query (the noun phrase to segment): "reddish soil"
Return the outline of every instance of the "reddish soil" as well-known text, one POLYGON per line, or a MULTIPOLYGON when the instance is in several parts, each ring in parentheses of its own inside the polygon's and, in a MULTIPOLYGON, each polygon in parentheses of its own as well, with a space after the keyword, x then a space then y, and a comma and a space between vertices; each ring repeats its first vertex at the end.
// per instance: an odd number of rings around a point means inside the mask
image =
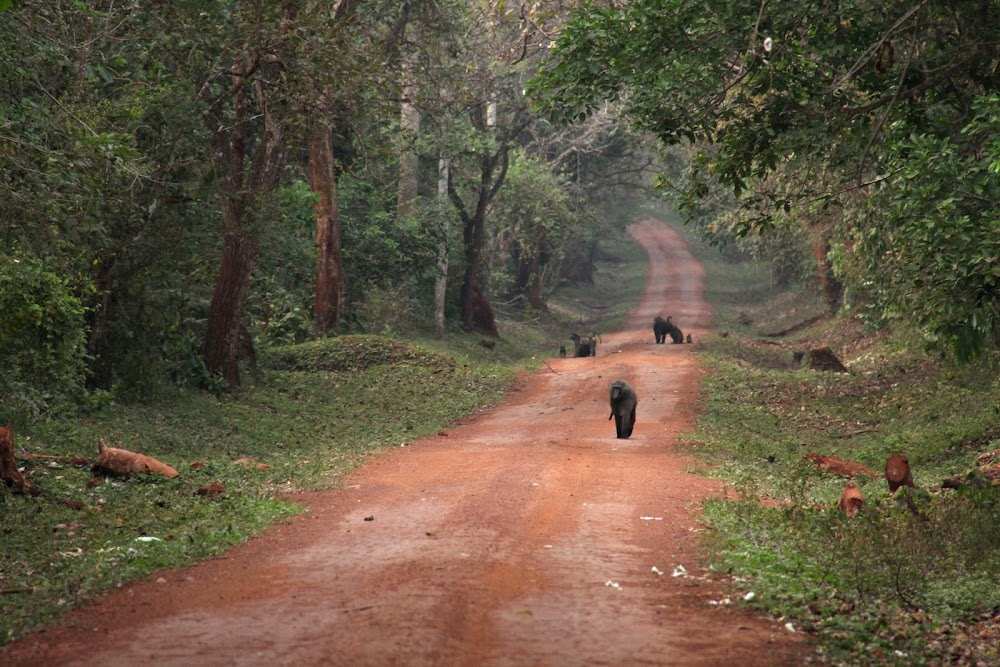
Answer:
POLYGON ((700 374, 689 345, 654 345, 652 318, 668 315, 697 341, 707 332, 710 313, 702 297, 702 271, 675 230, 652 220, 633 226, 632 233, 649 253, 651 270, 643 300, 620 331, 604 337, 594 358, 550 360, 550 368, 528 377, 506 402, 462 425, 380 456, 344 480, 342 489, 299 496, 309 513, 215 559, 184 570, 163 572, 68 614, 60 625, 36 633, 0 651, 0 663, 15 665, 468 665, 783 665, 805 663, 810 648, 777 622, 756 617, 743 608, 709 604, 725 596, 720 583, 704 577, 699 565, 699 503, 724 492, 718 483, 687 472, 696 462, 677 452, 677 437, 693 424, 700 374), (608 385, 625 378, 639 393, 637 424, 631 439, 618 440, 608 414, 608 385), (690 576, 670 576, 682 564, 690 576))

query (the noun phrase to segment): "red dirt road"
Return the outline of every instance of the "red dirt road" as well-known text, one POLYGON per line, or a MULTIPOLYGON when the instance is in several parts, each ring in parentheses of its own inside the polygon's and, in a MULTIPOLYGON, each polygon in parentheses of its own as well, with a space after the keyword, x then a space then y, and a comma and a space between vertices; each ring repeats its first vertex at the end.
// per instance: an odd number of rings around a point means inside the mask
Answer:
POLYGON ((676 438, 692 424, 700 372, 687 345, 653 345, 653 316, 669 316, 697 341, 709 325, 709 310, 702 298, 702 271, 675 230, 652 220, 633 226, 632 233, 649 253, 651 270, 644 297, 622 330, 604 337, 595 358, 553 359, 549 369, 530 376, 506 402, 463 426, 379 456, 345 480, 343 489, 298 497, 310 513, 214 560, 187 569, 162 573, 69 614, 62 625, 31 635, 0 652, 0 664, 133 666, 138 665, 552 666, 601 665, 802 665, 809 649, 778 623, 757 618, 740 609, 708 604, 724 596, 717 583, 699 579, 697 514, 701 499, 723 492, 717 483, 686 472, 693 462, 675 452, 676 438), (621 377, 639 393, 636 431, 629 440, 618 440, 608 414, 608 385, 621 377), (682 564, 692 577, 670 576, 682 564))

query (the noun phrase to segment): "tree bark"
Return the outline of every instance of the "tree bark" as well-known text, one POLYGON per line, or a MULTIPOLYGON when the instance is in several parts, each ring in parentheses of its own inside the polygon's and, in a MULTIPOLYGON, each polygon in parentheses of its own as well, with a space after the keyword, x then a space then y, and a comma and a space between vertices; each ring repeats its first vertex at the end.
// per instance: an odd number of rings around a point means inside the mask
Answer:
MULTIPOLYGON (((504 152, 502 156, 484 157, 480 163, 480 179, 474 212, 469 215, 461 205, 458 210, 463 221, 463 246, 465 258, 465 270, 460 294, 463 325, 468 329, 480 331, 494 336, 498 335, 494 316, 480 289, 479 276, 481 272, 481 256, 485 238, 485 222, 488 203, 498 190, 506 173, 506 160, 498 180, 493 183, 493 173, 496 166, 496 159, 500 157, 507 158, 504 152)), ((449 193, 453 201, 460 200, 449 184, 449 193)))
POLYGON ((226 95, 216 98, 205 115, 205 123, 212 134, 213 159, 220 175, 220 201, 225 229, 222 261, 209 312, 205 349, 206 365, 209 371, 221 375, 230 390, 240 387, 238 359, 241 317, 249 287, 251 273, 259 248, 259 240, 251 222, 261 206, 277 185, 284 162, 281 127, 271 110, 268 87, 261 78, 248 81, 247 74, 251 69, 249 56, 242 56, 231 68, 233 84, 226 95), (228 115, 224 110, 229 102, 233 107, 228 115), (255 129, 255 143, 251 141, 251 128, 255 129), (251 155, 250 144, 255 144, 251 155))
POLYGON ((251 273, 260 245, 254 236, 244 233, 227 233, 224 242, 223 257, 210 308, 206 341, 206 364, 209 369, 220 374, 229 388, 234 389, 241 385, 238 361, 239 339, 242 309, 248 293, 251 273))
POLYGON ((402 218, 416 213, 416 201, 418 196, 419 174, 419 157, 414 145, 420 131, 420 112, 411 100, 414 90, 414 85, 408 81, 413 75, 408 56, 403 56, 403 92, 404 100, 401 106, 401 124, 402 134, 399 161, 399 176, 397 200, 397 217, 402 218))
MULTIPOLYGON (((441 239, 437 264, 439 273, 435 286, 435 327, 438 335, 443 336, 445 332, 445 312, 449 263, 448 230, 448 219, 442 213, 441 226, 441 239)), ((450 163, 448 158, 440 158, 439 165, 438 194, 439 198, 447 197, 450 172, 450 163)))
POLYGON ((832 314, 836 312, 839 306, 842 290, 842 286, 835 276, 832 264, 828 256, 829 244, 826 232, 822 227, 813 227, 811 237, 812 247, 815 260, 819 284, 822 292, 827 311, 832 314))
POLYGON ((325 122, 317 122, 309 137, 309 167, 310 185, 313 191, 318 194, 316 205, 315 243, 317 258, 314 294, 314 323, 319 333, 325 334, 339 324, 343 306, 343 275, 341 245, 341 234, 335 175, 333 165, 332 130, 325 122))

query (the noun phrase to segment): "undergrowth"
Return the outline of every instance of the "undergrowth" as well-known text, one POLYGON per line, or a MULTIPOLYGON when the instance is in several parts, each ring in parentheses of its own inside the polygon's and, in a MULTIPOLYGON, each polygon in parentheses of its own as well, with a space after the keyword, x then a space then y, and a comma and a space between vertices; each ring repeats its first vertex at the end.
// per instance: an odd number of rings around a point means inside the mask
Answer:
POLYGON ((699 349, 699 360, 708 371, 702 385, 703 411, 695 431, 687 436, 692 446, 737 493, 738 501, 709 501, 706 511, 713 568, 733 576, 734 585, 756 605, 815 636, 820 654, 834 664, 996 664, 1000 658, 1000 488, 979 477, 957 489, 942 487, 945 479, 962 482, 978 464, 988 468, 1000 461, 1000 358, 994 354, 966 367, 924 354, 920 341, 905 333, 868 330, 850 315, 824 316, 817 295, 802 291, 774 294, 767 286, 767 272, 723 264, 706 254, 707 291, 716 311, 716 331, 729 334, 707 337, 699 349), (834 456, 868 466, 876 476, 854 478, 865 499, 865 507, 852 519, 836 508, 847 479, 820 471, 804 454, 834 456), (890 494, 881 472, 890 453, 907 455, 916 487, 910 494, 912 505, 890 494), (796 362, 794 353, 828 345, 849 370, 848 374, 809 370, 808 361, 796 362))

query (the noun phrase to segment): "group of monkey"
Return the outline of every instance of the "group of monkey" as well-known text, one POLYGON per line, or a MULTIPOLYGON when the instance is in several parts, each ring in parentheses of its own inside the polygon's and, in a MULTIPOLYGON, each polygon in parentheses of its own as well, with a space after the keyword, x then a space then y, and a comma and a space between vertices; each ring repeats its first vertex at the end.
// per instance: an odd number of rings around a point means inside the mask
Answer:
MULTIPOLYGON (((670 336, 673 344, 685 343, 685 337, 680 328, 672 322, 671 316, 668 316, 665 320, 658 316, 653 320, 653 328, 656 344, 665 344, 666 336, 670 336)), ((693 342, 689 333, 686 338, 687 343, 693 342)))
MULTIPOLYGON (((610 386, 610 412, 609 419, 615 418, 616 438, 626 439, 631 436, 635 423, 638 399, 635 390, 625 380, 614 380, 610 386)), ((658 315, 652 322, 656 344, 663 344, 669 334, 673 343, 684 343, 685 338, 680 328, 673 323, 669 315, 665 320, 658 315)), ((573 344, 573 357, 596 356, 598 337, 596 332, 589 336, 581 336, 575 332, 569 337, 573 344)), ((566 346, 560 346, 559 356, 565 358, 567 354, 566 346)), ((692 343, 690 333, 685 340, 692 343)))
MULTIPOLYGON (((674 344, 685 343, 692 343, 692 338, 690 334, 685 337, 680 328, 672 322, 672 317, 668 316, 665 320, 658 315, 653 322, 653 329, 656 344, 664 344, 668 334, 674 344)), ((597 345, 599 337, 596 332, 582 336, 574 332, 569 337, 573 344, 573 358, 579 357, 596 356, 597 345)), ((567 354, 566 346, 560 346, 559 353, 560 357, 565 358, 567 354)))

